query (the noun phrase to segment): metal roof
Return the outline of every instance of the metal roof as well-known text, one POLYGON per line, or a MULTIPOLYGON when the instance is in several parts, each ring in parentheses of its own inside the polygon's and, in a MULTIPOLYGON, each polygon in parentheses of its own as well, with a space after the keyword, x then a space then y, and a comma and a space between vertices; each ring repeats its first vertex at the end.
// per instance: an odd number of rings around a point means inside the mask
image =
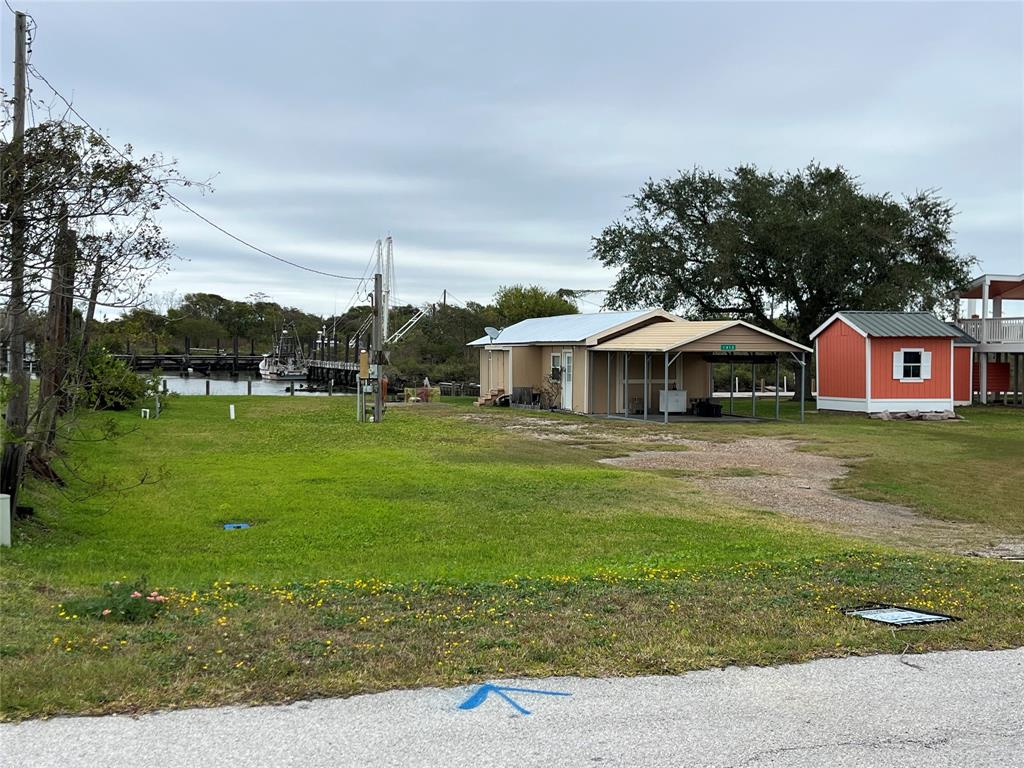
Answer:
POLYGON ((660 315, 670 320, 672 316, 659 310, 633 310, 625 311, 565 315, 527 319, 503 329, 494 341, 485 335, 467 345, 472 346, 520 344, 560 343, 583 342, 588 338, 649 314, 656 316, 660 315))
MULTIPOLYGON (((675 350, 723 330, 737 326, 748 328, 775 342, 769 344, 777 349, 766 349, 759 345, 758 351, 812 351, 806 347, 742 321, 735 320, 692 321, 681 320, 675 323, 660 323, 643 327, 626 333, 599 344, 593 348, 595 351, 666 352, 675 350)), ((750 351, 739 349, 738 352, 750 351)))
POLYGON ((839 316, 869 336, 878 337, 948 337, 959 336, 961 332, 952 330, 947 324, 930 312, 859 311, 841 311, 839 316))
POLYGON ((980 343, 974 337, 964 331, 953 323, 947 323, 948 327, 957 334, 957 338, 954 339, 954 343, 958 345, 975 345, 980 343))
POLYGON ((684 320, 677 323, 669 323, 650 325, 621 335, 597 345, 594 351, 664 352, 675 348, 701 337, 733 325, 737 321, 727 320, 705 321, 688 321, 684 320))

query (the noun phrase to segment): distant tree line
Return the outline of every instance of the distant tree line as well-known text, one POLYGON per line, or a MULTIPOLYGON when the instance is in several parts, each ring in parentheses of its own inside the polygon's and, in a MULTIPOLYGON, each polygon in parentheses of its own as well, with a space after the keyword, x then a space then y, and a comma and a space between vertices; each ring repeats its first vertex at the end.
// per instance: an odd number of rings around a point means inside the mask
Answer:
MULTIPOLYGON (((369 305, 358 305, 337 316, 321 316, 274 302, 267 294, 255 293, 240 302, 211 293, 189 293, 178 299, 173 296, 126 310, 121 316, 97 324, 94 333, 97 343, 115 353, 140 352, 182 353, 186 336, 193 350, 203 348, 230 351, 237 336, 242 354, 252 349, 259 353, 270 351, 283 328, 292 328, 309 355, 315 354, 318 334, 324 331, 328 344, 337 338, 338 346, 332 353, 339 359, 345 359, 344 343, 356 336, 370 312, 369 305)), ((526 318, 578 312, 574 303, 538 286, 511 285, 498 288, 491 303, 431 304, 426 315, 392 349, 390 370, 399 378, 415 381, 427 376, 433 381, 475 382, 478 376, 478 353, 465 345, 483 335, 486 326, 506 327, 526 318)), ((393 332, 420 311, 420 307, 407 305, 392 308, 390 327, 393 332)))

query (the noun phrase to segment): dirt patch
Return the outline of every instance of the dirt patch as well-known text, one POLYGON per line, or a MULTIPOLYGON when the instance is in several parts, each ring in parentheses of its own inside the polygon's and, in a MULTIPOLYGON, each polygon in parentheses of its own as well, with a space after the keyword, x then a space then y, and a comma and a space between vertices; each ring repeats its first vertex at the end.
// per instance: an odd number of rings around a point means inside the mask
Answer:
POLYGON ((1010 540, 981 526, 933 519, 900 505, 866 501, 842 495, 833 490, 832 485, 850 471, 842 459, 799 450, 805 444, 799 441, 773 438, 744 438, 726 444, 678 438, 689 450, 633 452, 629 456, 601 460, 606 464, 635 469, 687 471, 691 481, 712 492, 754 508, 771 510, 810 522, 830 531, 838 530, 885 544, 926 547, 959 553, 1015 559, 1024 557, 1024 540, 1010 540))
POLYGON ((629 429, 612 430, 607 428, 607 422, 550 419, 538 416, 503 415, 500 420, 488 414, 467 414, 460 417, 464 420, 496 426, 514 434, 534 439, 573 444, 579 447, 586 447, 587 443, 613 443, 623 445, 666 446, 679 446, 699 442, 659 429, 644 430, 641 425, 630 425, 629 429))

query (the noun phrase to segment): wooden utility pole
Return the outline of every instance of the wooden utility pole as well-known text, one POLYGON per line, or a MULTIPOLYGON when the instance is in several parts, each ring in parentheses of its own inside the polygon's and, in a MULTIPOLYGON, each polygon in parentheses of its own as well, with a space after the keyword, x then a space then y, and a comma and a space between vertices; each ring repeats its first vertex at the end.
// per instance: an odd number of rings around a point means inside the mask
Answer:
POLYGON ((26 449, 25 441, 28 417, 29 379, 24 369, 25 332, 26 309, 24 301, 25 240, 26 230, 24 215, 24 147, 26 84, 26 47, 27 25, 25 13, 15 12, 15 52, 12 154, 14 171, 9 179, 6 195, 8 202, 8 217, 11 222, 10 249, 11 292, 6 314, 9 351, 9 371, 11 389, 5 414, 7 433, 4 441, 0 491, 10 495, 10 505, 12 512, 17 509, 17 495, 25 465, 26 449))
POLYGON ((384 357, 382 332, 383 316, 387 310, 383 300, 382 274, 378 271, 374 278, 374 293, 371 352, 371 374, 375 380, 374 387, 374 422, 380 422, 382 417, 383 405, 382 378, 383 362, 384 357))
POLYGON ((70 357, 70 327, 72 312, 77 244, 76 234, 68 227, 68 215, 66 204, 62 209, 55 245, 48 312, 45 344, 40 362, 40 380, 39 393, 40 413, 36 441, 32 453, 45 461, 56 440, 56 425, 58 414, 63 413, 69 402, 64 386, 67 377, 70 357))

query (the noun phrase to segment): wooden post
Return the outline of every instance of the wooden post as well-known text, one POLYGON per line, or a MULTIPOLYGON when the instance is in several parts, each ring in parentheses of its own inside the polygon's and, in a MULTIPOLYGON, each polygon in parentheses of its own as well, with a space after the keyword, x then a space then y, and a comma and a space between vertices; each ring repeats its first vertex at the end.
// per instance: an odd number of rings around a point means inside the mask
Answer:
POLYGON ((205 382, 205 393, 208 397, 211 393, 211 383, 209 379, 208 378, 205 382))
POLYGON ((252 395, 252 380, 248 378, 247 383, 247 395, 250 396, 252 395))
POLYGON ((11 222, 9 260, 5 251, 5 262, 10 264, 10 292, 7 306, 5 336, 8 343, 9 364, 8 375, 10 383, 4 417, 7 430, 2 449, 2 471, 0 475, 0 490, 9 495, 10 513, 17 511, 18 494, 27 455, 27 446, 23 439, 27 433, 31 381, 24 367, 25 336, 28 310, 24 298, 24 281, 27 224, 23 209, 26 170, 23 147, 24 141, 27 83, 27 15, 15 11, 13 127, 11 145, 11 175, 5 177, 4 202, 10 202, 11 222))

